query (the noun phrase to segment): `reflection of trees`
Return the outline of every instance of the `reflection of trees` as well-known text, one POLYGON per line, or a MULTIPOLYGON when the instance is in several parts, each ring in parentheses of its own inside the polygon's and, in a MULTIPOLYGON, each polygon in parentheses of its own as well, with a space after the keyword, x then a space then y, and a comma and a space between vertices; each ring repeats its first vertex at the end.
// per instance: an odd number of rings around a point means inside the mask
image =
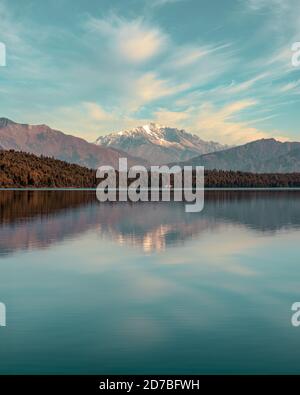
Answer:
POLYGON ((54 243, 78 236, 91 229, 99 229, 101 236, 113 240, 122 245, 140 246, 146 251, 161 251, 172 245, 179 245, 191 238, 198 236, 204 232, 216 230, 225 223, 240 224, 257 231, 266 232, 274 232, 283 228, 299 227, 300 223, 300 192, 286 191, 210 191, 206 193, 204 212, 193 214, 186 214, 182 203, 109 203, 101 204, 96 200, 95 191, 0 191, 0 252, 3 254, 22 249, 45 248, 54 243))
POLYGON ((87 204, 95 200, 95 195, 94 191, 58 191, 52 190, 44 191, 16 190, 18 191, 8 190, 0 190, 0 222, 11 223, 26 218, 38 216, 46 216, 53 213, 80 206, 87 204))

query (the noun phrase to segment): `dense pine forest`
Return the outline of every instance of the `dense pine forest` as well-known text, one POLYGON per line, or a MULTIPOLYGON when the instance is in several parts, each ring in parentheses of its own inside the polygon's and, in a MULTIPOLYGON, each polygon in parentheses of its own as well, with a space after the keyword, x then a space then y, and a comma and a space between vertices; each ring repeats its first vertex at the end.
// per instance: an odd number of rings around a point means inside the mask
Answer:
POLYGON ((0 151, 0 187, 4 188, 15 187, 51 188, 70 187, 80 187, 84 188, 96 186, 95 171, 73 164, 47 157, 39 157, 31 154, 11 150, 7 151, 0 151))
POLYGON ((285 174, 281 173, 276 173, 272 174, 266 173, 250 173, 235 171, 231 171, 212 170, 208 171, 205 171, 205 186, 209 188, 227 187, 238 188, 277 188, 281 187, 292 188, 300 187, 300 173, 289 173, 285 174))
MULTIPOLYGON (((98 182, 95 170, 90 169, 51 158, 10 150, 11 151, 0 151, 0 187, 3 188, 70 188, 83 188, 96 187, 98 182)), ((206 187, 233 188, 239 188, 243 187, 248 188, 300 187, 300 173, 279 174, 255 174, 242 172, 211 170, 205 172, 205 183, 206 187)))

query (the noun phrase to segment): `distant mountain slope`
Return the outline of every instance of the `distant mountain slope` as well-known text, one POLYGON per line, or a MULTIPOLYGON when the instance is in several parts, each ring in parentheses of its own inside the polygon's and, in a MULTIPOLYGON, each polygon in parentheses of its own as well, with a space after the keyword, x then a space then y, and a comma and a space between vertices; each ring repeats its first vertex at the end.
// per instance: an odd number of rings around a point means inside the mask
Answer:
POLYGON ((136 129, 127 130, 99 137, 96 141, 97 145, 119 149, 135 156, 143 158, 152 164, 160 164, 169 163, 175 161, 184 161, 199 155, 220 150, 227 147, 217 143, 203 141, 197 136, 175 128, 166 127, 151 123, 151 124, 134 128, 136 129))
POLYGON ((276 171, 277 172, 283 173, 292 172, 299 172, 300 170, 300 147, 295 149, 294 149, 286 154, 280 156, 276 158, 272 158, 271 160, 265 162, 264 165, 265 172, 267 168, 270 172, 276 171))
POLYGON ((130 164, 136 164, 145 163, 144 161, 131 157, 128 153, 120 152, 116 149, 97 146, 80 138, 65 134, 60 131, 54 130, 46 125, 32 125, 16 123, 6 118, 0 118, 0 148, 7 150, 11 149, 50 157, 92 168, 96 168, 102 165, 111 165, 118 168, 118 158, 127 156, 130 164))
POLYGON ((283 143, 275 140, 276 139, 262 139, 240 146, 221 151, 200 156, 184 163, 187 165, 202 165, 207 169, 215 169, 241 171, 258 173, 269 172, 269 173, 300 172, 300 142, 287 142, 283 143))

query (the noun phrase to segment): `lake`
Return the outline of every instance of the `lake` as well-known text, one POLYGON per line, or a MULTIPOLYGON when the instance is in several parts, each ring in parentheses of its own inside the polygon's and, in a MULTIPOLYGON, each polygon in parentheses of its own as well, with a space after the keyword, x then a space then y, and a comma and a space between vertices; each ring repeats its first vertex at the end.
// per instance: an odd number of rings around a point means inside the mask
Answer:
POLYGON ((300 191, 206 191, 204 212, 187 214, 182 203, 98 203, 94 191, 0 191, 0 301, 6 305, 7 327, 0 327, 0 373, 17 374, 33 373, 110 374, 300 373, 300 329, 291 325, 292 304, 300 300, 300 191))

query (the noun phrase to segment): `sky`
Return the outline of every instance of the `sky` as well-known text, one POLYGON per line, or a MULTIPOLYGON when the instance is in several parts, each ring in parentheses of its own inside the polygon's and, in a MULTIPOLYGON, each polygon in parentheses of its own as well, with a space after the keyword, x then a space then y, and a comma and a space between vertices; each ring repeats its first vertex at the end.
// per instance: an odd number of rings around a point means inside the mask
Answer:
POLYGON ((12 1, 0 0, 0 42, 6 45, 6 67, 0 67, 0 116, 7 117, 21 123, 42 124, 94 141, 101 135, 153 122, 168 126, 182 128, 205 139, 227 144, 240 144, 262 138, 274 137, 283 140, 300 140, 300 68, 292 65, 292 45, 300 40, 300 0, 59 0, 16 0, 12 1))

